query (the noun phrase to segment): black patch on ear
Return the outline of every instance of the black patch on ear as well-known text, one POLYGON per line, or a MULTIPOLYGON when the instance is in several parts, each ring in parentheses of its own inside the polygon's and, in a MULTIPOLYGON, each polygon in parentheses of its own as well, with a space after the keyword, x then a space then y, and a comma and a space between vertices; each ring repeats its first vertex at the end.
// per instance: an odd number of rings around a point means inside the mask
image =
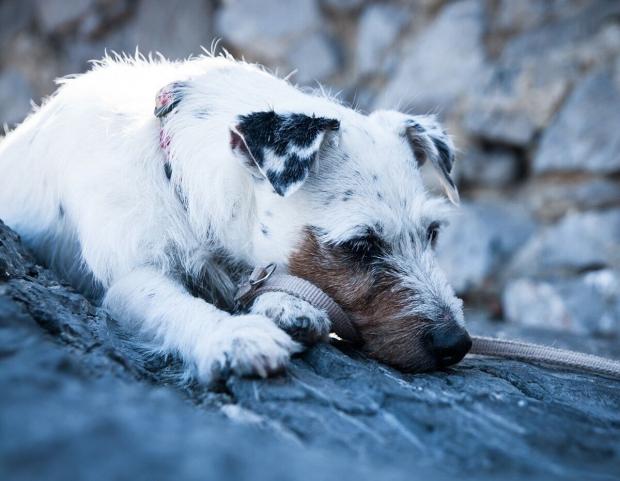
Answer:
POLYGON ((458 190, 450 175, 454 162, 454 155, 449 137, 433 117, 419 117, 420 121, 413 118, 409 118, 406 123, 405 134, 412 149, 418 165, 422 166, 428 158, 436 171, 443 186, 448 196, 453 203, 458 204, 459 200, 458 190))
POLYGON ((325 133, 339 129, 340 124, 338 120, 301 114, 278 114, 273 111, 253 113, 239 117, 235 130, 231 131, 231 147, 240 151, 246 158, 250 166, 254 165, 269 181, 278 195, 284 196, 293 191, 305 180, 316 157, 325 133))
POLYGON ((450 176, 454 162, 454 155, 450 148, 446 144, 443 140, 436 138, 432 137, 431 139, 436 147, 439 154, 438 165, 447 182, 449 183, 451 187, 456 188, 454 182, 450 176))
POLYGON ((157 93, 155 105, 154 114, 157 118, 161 118, 167 115, 178 106, 182 99, 187 85, 183 82, 174 82, 165 86, 157 93))

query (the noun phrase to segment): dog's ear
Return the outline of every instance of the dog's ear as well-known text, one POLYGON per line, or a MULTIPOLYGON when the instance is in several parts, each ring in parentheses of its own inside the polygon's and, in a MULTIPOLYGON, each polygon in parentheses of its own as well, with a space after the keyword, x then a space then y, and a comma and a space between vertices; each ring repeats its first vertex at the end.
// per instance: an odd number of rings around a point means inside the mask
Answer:
POLYGON ((250 169, 253 174, 267 179, 277 194, 284 197, 297 191, 305 181, 327 135, 339 129, 340 124, 338 120, 327 118, 294 113, 279 114, 272 111, 263 111, 241 116, 237 119, 236 124, 230 128, 230 143, 233 150, 250 169))
POLYGON ((450 175, 454 161, 454 147, 450 138, 437 121, 434 116, 409 116, 406 121, 406 136, 413 151, 418 165, 422 166, 428 158, 434 168, 451 202, 455 204, 459 204, 459 196, 457 188, 453 180, 450 175))
POLYGON ((187 89, 187 83, 183 82, 173 82, 161 88, 156 95, 154 114, 157 118, 162 118, 166 116, 176 108, 181 101, 187 89))

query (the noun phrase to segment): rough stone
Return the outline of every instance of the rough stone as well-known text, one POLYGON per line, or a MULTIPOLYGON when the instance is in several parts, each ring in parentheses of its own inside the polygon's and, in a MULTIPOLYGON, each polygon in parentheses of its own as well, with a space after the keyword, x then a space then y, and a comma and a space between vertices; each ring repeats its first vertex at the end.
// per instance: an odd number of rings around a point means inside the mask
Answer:
POLYGON ((517 253, 506 273, 507 277, 525 276, 530 277, 545 277, 572 274, 603 267, 620 267, 620 209, 615 208, 599 212, 569 213, 557 223, 543 229, 531 238, 517 253))
POLYGON ((143 53, 151 51, 157 51, 172 59, 179 59, 186 58, 192 54, 196 55, 202 53, 200 46, 209 47, 212 40, 212 34, 210 26, 211 12, 207 2, 200 0, 151 0, 147 2, 142 2, 136 14, 136 24, 126 29, 125 38, 129 52, 133 52, 137 44, 143 53))
POLYGON ((317 80, 323 80, 331 76, 336 73, 339 65, 337 55, 333 43, 323 34, 319 32, 314 34, 300 39, 297 46, 291 49, 288 59, 288 65, 295 66, 296 72, 293 78, 298 83, 303 84, 307 84, 317 80))
POLYGON ((620 171, 620 137, 617 129, 620 124, 620 89, 609 72, 596 72, 588 77, 575 89, 566 103, 544 134, 537 154, 534 159, 533 169, 536 174, 561 171, 586 171, 596 173, 611 173, 620 171))
POLYGON ((0 125, 5 123, 11 126, 23 120, 30 108, 30 101, 35 96, 26 77, 19 72, 14 70, 8 70, 0 74, 0 125))
POLYGON ((518 479, 524 476, 546 479, 580 479, 585 469, 591 477, 614 478, 620 458, 620 449, 615 441, 620 433, 620 382, 521 363, 472 357, 448 371, 409 376, 374 362, 344 344, 322 344, 294 360, 286 374, 267 380, 232 378, 225 384, 208 389, 200 384, 179 384, 177 361, 144 357, 120 332, 112 319, 36 264, 12 232, 0 223, 0 401, 0 466, 9 479, 143 479, 203 479, 207 472, 210 479, 266 480, 349 479, 369 480, 462 479, 518 479))
POLYGON ((71 44, 66 48, 68 53, 63 66, 64 74, 87 70, 89 60, 102 58, 107 53, 113 52, 134 55, 137 49, 142 55, 159 52, 169 59, 176 60, 203 53, 201 47, 209 48, 213 40, 211 28, 211 11, 208 3, 201 0, 175 0, 171 1, 161 0, 152 0, 148 2, 141 2, 135 14, 134 21, 123 24, 121 28, 112 31, 95 39, 71 44))
POLYGON ((593 178, 561 179, 553 178, 551 179, 539 179, 529 182, 522 194, 520 201, 536 214, 540 219, 553 220, 561 217, 569 211, 603 209, 613 207, 620 207, 620 183, 608 178, 593 178))
POLYGON ((300 39, 313 32, 319 30, 321 23, 319 10, 316 3, 311 0, 294 0, 283 2, 276 0, 268 0, 257 2, 250 0, 237 0, 226 3, 218 12, 216 18, 216 30, 223 38, 224 42, 241 51, 247 56, 267 61, 276 61, 285 57, 290 45, 293 40, 300 39))
POLYGON ((326 7, 347 12, 353 10, 360 8, 367 0, 320 0, 320 3, 326 7))
POLYGON ((487 72, 468 102, 466 110, 465 123, 470 134, 488 141, 528 148, 539 131, 546 126, 568 93, 573 82, 577 81, 584 69, 605 64, 617 54, 620 47, 619 37, 616 26, 605 27, 610 18, 618 14, 618 2, 598 1, 567 18, 532 31, 528 30, 510 40, 492 69, 487 72))
POLYGON ((535 225, 532 219, 517 206, 505 203, 483 201, 476 203, 463 203, 448 227, 440 234, 437 250, 439 263, 446 273, 448 280, 457 292, 461 294, 482 289, 489 278, 497 274, 498 270, 509 260, 514 252, 528 240, 535 230, 535 225))
POLYGON ((459 173, 456 174, 460 181, 473 185, 479 185, 497 188, 511 184, 519 177, 522 168, 518 157, 513 151, 504 149, 483 150, 472 148, 466 151, 463 156, 455 166, 459 173))
POLYGON ((48 33, 56 33, 64 29, 78 21, 81 17, 86 15, 89 9, 93 8, 95 0, 37 0, 36 4, 37 14, 37 18, 44 31, 48 33))
POLYGON ((443 8, 434 22, 418 36, 408 38, 401 54, 401 64, 376 101, 376 107, 389 108, 413 108, 423 111, 438 109, 449 110, 453 101, 472 87, 479 84, 480 78, 485 69, 485 59, 482 40, 485 20, 485 12, 481 1, 467 0, 449 4, 443 8))
POLYGON ((380 69, 385 59, 386 52, 393 46, 400 32, 410 22, 411 11, 402 7, 391 5, 378 4, 368 6, 362 13, 359 23, 356 45, 357 47, 356 64, 359 75, 371 74, 380 69))
MULTIPOLYGON (((5 46, 8 41, 15 35, 28 27, 32 20, 34 10, 32 2, 22 1, 5 1, 0 3, 0 45, 5 46)), ((0 57, 3 57, 3 52, 0 52, 0 57)))
POLYGON ((542 326, 580 334, 595 335, 620 336, 620 275, 617 271, 607 270, 588 272, 582 276, 572 279, 541 281, 526 279, 518 279, 510 282, 504 291, 502 304, 506 321, 532 326, 542 326))
POLYGON ((543 25, 565 18, 572 15, 589 4, 594 3, 590 0, 522 0, 517 2, 510 0, 499 0, 496 9, 496 15, 492 27, 506 33, 512 33, 525 31, 540 27, 543 25))

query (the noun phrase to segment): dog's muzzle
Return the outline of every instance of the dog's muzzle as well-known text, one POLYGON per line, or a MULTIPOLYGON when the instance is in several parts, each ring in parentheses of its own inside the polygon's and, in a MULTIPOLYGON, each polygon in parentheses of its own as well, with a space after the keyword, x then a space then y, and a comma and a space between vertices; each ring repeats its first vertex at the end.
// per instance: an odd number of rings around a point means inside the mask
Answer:
POLYGON ((332 324, 332 331, 341 338, 351 342, 358 343, 361 339, 360 335, 348 316, 332 298, 319 288, 307 280, 292 275, 276 273, 276 264, 272 263, 268 265, 255 268, 248 279, 239 285, 235 298, 237 306, 243 308, 248 306, 260 295, 267 292, 282 292, 306 301, 314 307, 326 312, 332 324))

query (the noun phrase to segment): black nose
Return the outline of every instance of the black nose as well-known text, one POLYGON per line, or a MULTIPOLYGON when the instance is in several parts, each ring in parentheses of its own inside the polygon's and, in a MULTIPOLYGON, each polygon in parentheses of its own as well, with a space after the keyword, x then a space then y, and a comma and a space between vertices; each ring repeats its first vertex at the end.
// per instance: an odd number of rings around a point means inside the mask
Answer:
POLYGON ((436 361, 440 367, 446 367, 457 363, 463 359, 472 346, 472 342, 470 336, 462 327, 454 325, 450 325, 437 328, 432 331, 431 338, 431 349, 436 361))

